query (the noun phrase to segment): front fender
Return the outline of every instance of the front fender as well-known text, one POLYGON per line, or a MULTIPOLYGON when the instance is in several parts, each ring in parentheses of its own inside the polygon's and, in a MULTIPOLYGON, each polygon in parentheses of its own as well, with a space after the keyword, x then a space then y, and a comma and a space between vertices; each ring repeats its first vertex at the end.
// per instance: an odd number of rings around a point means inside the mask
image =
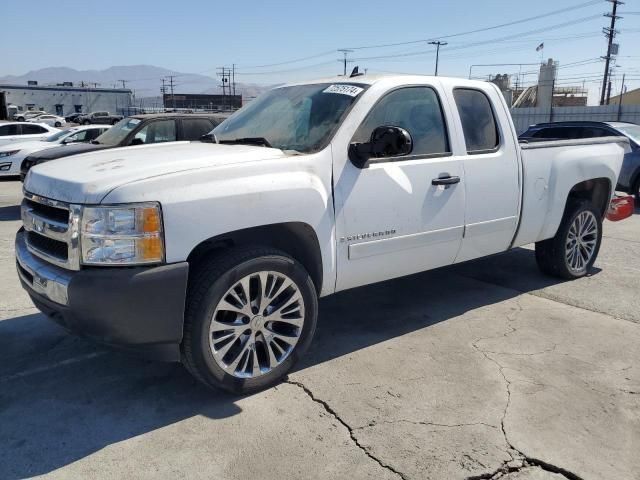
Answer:
MULTIPOLYGON (((147 179, 124 185, 116 189, 104 198, 103 203, 118 203, 157 200, 162 205, 166 250, 166 259, 168 263, 185 261, 193 249, 203 241, 227 233, 249 228, 284 223, 298 222, 307 224, 313 228, 320 246, 323 266, 323 294, 331 292, 335 285, 335 257, 334 218, 331 184, 331 158, 329 148, 316 154, 253 162, 203 169, 191 170, 147 179)), ((260 244, 260 239, 256 237, 256 244, 260 244)))

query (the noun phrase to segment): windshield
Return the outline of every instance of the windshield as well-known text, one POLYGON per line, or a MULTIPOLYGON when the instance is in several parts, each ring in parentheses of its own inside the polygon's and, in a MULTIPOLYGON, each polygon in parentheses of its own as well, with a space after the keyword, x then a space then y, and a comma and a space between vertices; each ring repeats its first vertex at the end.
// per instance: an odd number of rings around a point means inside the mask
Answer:
POLYGON ((630 126, 618 127, 616 128, 622 132, 631 139, 638 145, 640 145, 640 125, 628 125, 630 126))
POLYGON ((96 138, 92 143, 94 143, 115 146, 121 143, 127 136, 141 121, 140 119, 132 118, 125 118, 96 138))
POLYGON ((230 142, 245 143, 259 139, 267 140, 263 144, 284 150, 293 150, 305 153, 311 153, 324 148, 342 121, 349 109, 365 89, 366 85, 324 83, 294 86, 277 88, 265 93, 215 128, 212 132, 220 143, 230 142))
POLYGON ((65 129, 50 136, 45 138, 44 141, 49 142, 55 142, 63 138, 72 133, 73 133, 73 129, 65 129))

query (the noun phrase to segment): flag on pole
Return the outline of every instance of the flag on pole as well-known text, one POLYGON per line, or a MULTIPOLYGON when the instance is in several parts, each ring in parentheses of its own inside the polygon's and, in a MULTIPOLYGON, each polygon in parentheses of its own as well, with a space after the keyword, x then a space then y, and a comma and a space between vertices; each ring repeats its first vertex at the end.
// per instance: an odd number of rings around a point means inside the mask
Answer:
POLYGON ((536 49, 537 53, 538 52, 544 49, 544 42, 540 44, 536 49))

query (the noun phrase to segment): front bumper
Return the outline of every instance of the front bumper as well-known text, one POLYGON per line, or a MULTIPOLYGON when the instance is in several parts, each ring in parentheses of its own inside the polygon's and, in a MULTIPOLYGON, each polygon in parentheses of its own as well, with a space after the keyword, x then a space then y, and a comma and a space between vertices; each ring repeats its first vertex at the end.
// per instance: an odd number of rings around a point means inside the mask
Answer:
POLYGON ((24 231, 18 231, 15 244, 18 274, 22 285, 29 294, 36 307, 57 323, 72 332, 106 344, 138 351, 154 358, 171 361, 179 361, 188 273, 187 262, 151 267, 101 267, 70 271, 50 264, 31 254, 27 248, 24 231))

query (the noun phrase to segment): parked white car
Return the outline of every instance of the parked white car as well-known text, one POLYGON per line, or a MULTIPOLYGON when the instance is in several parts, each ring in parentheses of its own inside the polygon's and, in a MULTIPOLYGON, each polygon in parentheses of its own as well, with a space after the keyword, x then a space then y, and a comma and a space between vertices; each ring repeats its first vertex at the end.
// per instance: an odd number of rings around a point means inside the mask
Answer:
POLYGON ((33 140, 25 142, 13 142, 0 146, 0 176, 16 176, 20 174, 20 170, 21 164, 25 157, 35 152, 63 145, 88 142, 96 138, 110 128, 110 125, 91 125, 89 126, 81 126, 64 129, 45 138, 40 140, 33 140))
POLYGON ((214 142, 183 142, 136 146, 83 154, 35 166, 26 176, 22 209, 23 228, 16 236, 17 273, 37 308, 68 329, 109 344, 133 348, 183 363, 201 383, 239 393, 255 392, 282 380, 309 346, 315 333, 320 296, 506 251, 533 242, 541 271, 570 280, 588 275, 602 242, 602 219, 623 219, 633 213, 633 197, 613 197, 628 139, 615 137, 520 144, 504 98, 496 84, 462 79, 422 76, 340 77, 274 88, 233 115, 210 132, 214 142))
POLYGON ((57 116, 52 114, 43 114, 36 117, 30 118, 26 120, 27 122, 40 123, 44 123, 51 126, 58 128, 66 125, 66 121, 64 117, 57 116))
POLYGON ((4 145, 11 142, 20 141, 24 141, 42 139, 60 131, 60 130, 51 126, 46 124, 25 122, 9 122, 0 124, 0 146, 4 145))
POLYGON ((16 112, 18 113, 14 114, 13 119, 17 121, 25 121, 29 119, 34 118, 40 115, 46 114, 47 112, 40 110, 30 110, 28 111, 16 112))

